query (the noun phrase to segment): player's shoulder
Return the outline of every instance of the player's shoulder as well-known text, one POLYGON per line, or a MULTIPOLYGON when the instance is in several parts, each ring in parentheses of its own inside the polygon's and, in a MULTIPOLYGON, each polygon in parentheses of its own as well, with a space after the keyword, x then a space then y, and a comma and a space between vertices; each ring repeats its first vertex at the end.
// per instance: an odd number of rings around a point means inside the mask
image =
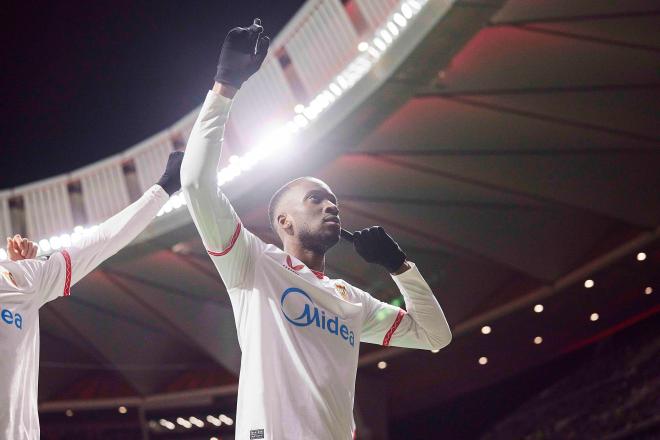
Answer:
POLYGON ((0 290, 4 292, 16 291, 19 290, 24 291, 31 290, 37 284, 44 261, 40 259, 28 259, 30 260, 8 261, 0 262, 0 290))

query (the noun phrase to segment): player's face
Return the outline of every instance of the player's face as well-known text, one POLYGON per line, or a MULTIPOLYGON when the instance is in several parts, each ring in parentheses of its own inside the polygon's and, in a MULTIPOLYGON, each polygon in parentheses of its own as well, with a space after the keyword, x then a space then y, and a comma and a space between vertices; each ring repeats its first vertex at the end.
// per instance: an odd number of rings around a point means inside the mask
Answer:
POLYGON ((332 192, 328 185, 317 179, 305 179, 290 190, 289 197, 289 214, 293 223, 293 229, 294 233, 305 247, 320 253, 324 253, 339 241, 341 226, 336 196, 332 192))

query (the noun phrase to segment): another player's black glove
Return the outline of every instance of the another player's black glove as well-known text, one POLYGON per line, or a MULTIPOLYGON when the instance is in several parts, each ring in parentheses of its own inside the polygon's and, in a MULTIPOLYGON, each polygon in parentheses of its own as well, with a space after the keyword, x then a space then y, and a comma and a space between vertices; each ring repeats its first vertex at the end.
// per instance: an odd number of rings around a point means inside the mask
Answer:
POLYGON ((260 36, 263 31, 260 19, 256 18, 251 26, 247 28, 236 27, 230 30, 223 43, 220 55, 215 81, 222 84, 226 84, 239 89, 244 82, 259 69, 267 54, 270 41, 267 36, 260 36))
POLYGON ((180 170, 184 154, 184 152, 180 151, 177 151, 170 153, 164 173, 157 183, 160 187, 161 186, 170 196, 181 188, 180 170))
POLYGON ((353 244, 358 254, 368 262, 378 264, 386 268, 391 273, 396 272, 406 260, 406 255, 399 246, 385 231, 381 226, 374 226, 353 233, 353 244))

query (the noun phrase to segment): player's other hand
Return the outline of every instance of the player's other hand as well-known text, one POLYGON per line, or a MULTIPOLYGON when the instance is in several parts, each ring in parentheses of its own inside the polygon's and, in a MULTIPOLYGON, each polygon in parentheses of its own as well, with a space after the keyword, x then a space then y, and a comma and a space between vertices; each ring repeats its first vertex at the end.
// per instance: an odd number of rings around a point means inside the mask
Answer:
POLYGON ((373 226, 353 233, 353 243, 356 251, 363 259, 370 263, 378 264, 384 267, 391 273, 396 273, 402 266, 406 260, 406 255, 395 241, 385 231, 381 226, 373 226))
POLYGON ((13 237, 7 237, 7 253, 10 261, 16 261, 36 258, 38 250, 38 245, 34 242, 31 241, 26 238, 20 237, 22 236, 18 234, 13 237))
POLYGON ((171 153, 170 152, 164 173, 157 183, 160 186, 171 196, 181 188, 181 183, 180 172, 182 161, 185 153, 181 151, 176 151, 171 153))
POLYGON ((239 89, 243 83, 259 69, 263 62, 267 54, 270 41, 269 37, 261 35, 263 31, 260 19, 256 18, 251 26, 245 28, 237 27, 230 30, 223 43, 219 59, 218 68, 215 78, 216 82, 239 89))

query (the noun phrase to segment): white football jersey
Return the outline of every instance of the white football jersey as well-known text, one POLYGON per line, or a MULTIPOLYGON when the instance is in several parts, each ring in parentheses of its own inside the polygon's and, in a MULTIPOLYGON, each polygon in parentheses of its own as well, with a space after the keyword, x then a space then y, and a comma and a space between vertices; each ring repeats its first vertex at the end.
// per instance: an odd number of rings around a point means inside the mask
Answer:
POLYGON ((34 440, 40 437, 37 401, 39 362, 39 309, 46 303, 61 296, 68 296, 72 285, 135 238, 150 222, 168 199, 168 195, 160 186, 154 185, 141 198, 82 237, 75 245, 52 255, 47 259, 36 259, 0 262, 0 440, 34 440))
POLYGON ((388 345, 428 349, 441 348, 449 343, 451 336, 445 317, 431 290, 414 265, 404 273, 393 277, 406 302, 407 312, 379 300, 342 280, 330 279, 323 274, 309 269, 299 260, 264 242, 244 228, 225 195, 217 189, 216 176, 224 125, 232 102, 210 91, 190 136, 181 171, 183 190, 189 209, 207 250, 228 290, 232 305, 242 354, 236 420, 236 439, 285 439, 350 440, 354 433, 353 402, 360 341, 388 345))

